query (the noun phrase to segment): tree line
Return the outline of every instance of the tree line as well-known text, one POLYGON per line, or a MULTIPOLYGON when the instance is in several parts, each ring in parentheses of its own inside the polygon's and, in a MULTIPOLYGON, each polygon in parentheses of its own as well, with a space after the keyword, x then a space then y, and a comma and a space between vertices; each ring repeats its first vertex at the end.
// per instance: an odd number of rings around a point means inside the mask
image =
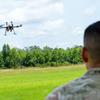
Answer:
POLYGON ((4 44, 0 53, 0 68, 12 68, 25 67, 34 66, 32 67, 42 66, 40 67, 45 66, 59 66, 71 64, 78 64, 82 63, 81 52, 81 48, 83 47, 79 46, 76 46, 72 48, 62 49, 64 48, 51 48, 47 46, 46 46, 42 48, 41 48, 38 46, 31 46, 23 49, 15 48, 9 48, 11 47, 7 44, 4 44))

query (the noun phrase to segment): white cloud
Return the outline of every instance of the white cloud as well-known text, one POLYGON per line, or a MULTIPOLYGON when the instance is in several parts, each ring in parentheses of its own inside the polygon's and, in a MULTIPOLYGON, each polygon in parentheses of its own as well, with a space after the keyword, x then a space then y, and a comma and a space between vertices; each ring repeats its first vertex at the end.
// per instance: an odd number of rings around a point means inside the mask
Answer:
POLYGON ((57 19, 55 20, 48 20, 47 22, 47 20, 42 23, 38 26, 37 27, 37 28, 30 30, 26 31, 28 32, 24 31, 29 34, 28 35, 28 36, 26 35, 28 34, 24 34, 23 33, 24 37, 33 37, 41 35, 54 34, 59 34, 61 30, 62 32, 64 28, 64 20, 62 19, 57 19))
POLYGON ((58 30, 63 28, 64 26, 64 20, 62 19, 57 19, 55 20, 49 20, 44 22, 41 26, 42 29, 49 30, 58 30))
POLYGON ((83 28, 78 26, 72 29, 72 34, 80 35, 81 33, 81 36, 84 32, 83 28))
POLYGON ((90 16, 94 15, 96 11, 96 8, 92 6, 87 8, 86 8, 84 12, 85 15, 90 16))
POLYGON ((1 5, 5 5, 5 6, 2 7, 0 11, 1 19, 3 20, 7 19, 5 20, 13 20, 17 22, 26 22, 34 20, 41 20, 39 21, 44 20, 50 18, 54 18, 55 16, 59 16, 63 14, 64 12, 64 6, 62 1, 56 0, 56 2, 54 2, 51 0, 52 1, 48 0, 35 0, 25 1, 23 0, 23 2, 16 4, 18 1, 13 1, 15 2, 11 3, 12 4, 14 3, 14 6, 12 6, 8 3, 10 5, 7 5, 4 4, 5 2, 1 2, 4 3, 1 5), (6 6, 7 6, 8 9, 5 10, 5 7, 6 6))

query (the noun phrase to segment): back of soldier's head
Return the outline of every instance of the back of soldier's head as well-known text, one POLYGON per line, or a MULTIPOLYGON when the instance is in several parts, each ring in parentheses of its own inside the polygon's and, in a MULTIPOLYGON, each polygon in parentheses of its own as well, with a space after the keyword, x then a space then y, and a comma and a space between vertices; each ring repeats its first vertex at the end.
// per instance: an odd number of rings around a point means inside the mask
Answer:
POLYGON ((100 21, 97 22, 92 24, 86 28, 84 35, 84 47, 88 49, 87 50, 89 51, 89 54, 92 60, 97 62, 100 61, 100 21))

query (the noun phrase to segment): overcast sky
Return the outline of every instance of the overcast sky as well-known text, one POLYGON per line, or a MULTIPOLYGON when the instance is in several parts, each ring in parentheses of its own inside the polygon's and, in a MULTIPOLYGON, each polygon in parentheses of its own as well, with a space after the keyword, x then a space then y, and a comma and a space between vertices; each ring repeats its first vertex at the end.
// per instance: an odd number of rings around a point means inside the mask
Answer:
POLYGON ((46 45, 52 47, 63 47, 61 48, 71 47, 75 45, 82 45, 83 43, 83 33, 85 28, 90 24, 100 19, 100 10, 99 12, 100 6, 100 1, 98 0, 0 0, 0 25, 5 24, 6 20, 8 22, 12 21, 16 24, 15 25, 19 24, 23 24, 23 27, 19 28, 20 29, 15 29, 17 35, 13 35, 12 33, 7 33, 7 36, 3 36, 5 31, 1 29, 0 32, 0 49, 4 43, 6 43, 10 45, 11 47, 15 47, 22 48, 27 47, 33 45, 37 45, 41 47, 46 46, 46 45))

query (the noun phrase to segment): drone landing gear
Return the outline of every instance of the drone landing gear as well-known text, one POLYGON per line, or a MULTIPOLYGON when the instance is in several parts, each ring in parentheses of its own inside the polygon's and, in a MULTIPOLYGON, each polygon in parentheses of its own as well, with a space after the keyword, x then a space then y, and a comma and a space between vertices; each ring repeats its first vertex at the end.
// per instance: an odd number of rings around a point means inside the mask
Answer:
POLYGON ((16 35, 15 31, 14 34, 15 35, 16 35))
POLYGON ((4 36, 8 35, 6 33, 6 32, 6 30, 4 36))
MULTIPOLYGON (((7 34, 7 31, 6 30, 4 36, 8 35, 7 34)), ((13 34, 16 35, 15 31, 13 29, 13 34)))
POLYGON ((13 28, 14 35, 16 35, 15 30, 13 28))

